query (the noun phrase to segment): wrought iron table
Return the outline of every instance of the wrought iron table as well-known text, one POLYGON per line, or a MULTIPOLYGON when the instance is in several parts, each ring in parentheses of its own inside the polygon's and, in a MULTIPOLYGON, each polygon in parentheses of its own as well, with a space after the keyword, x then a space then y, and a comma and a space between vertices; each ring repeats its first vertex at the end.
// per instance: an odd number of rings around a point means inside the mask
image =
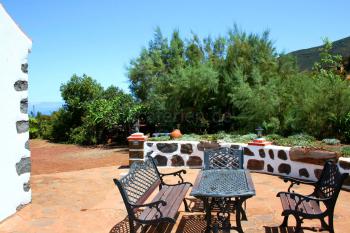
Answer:
POLYGON ((255 190, 249 171, 242 169, 214 169, 210 170, 203 170, 199 172, 191 192, 191 195, 200 199, 203 201, 206 213, 206 219, 207 223, 206 232, 210 232, 211 229, 218 229, 220 224, 224 230, 234 229, 239 232, 243 232, 241 225, 241 216, 246 219, 245 212, 242 207, 242 203, 247 199, 255 195, 255 190), (211 211, 213 206, 218 206, 217 218, 219 223, 213 227, 211 225, 211 211), (232 211, 231 204, 235 203, 236 225, 234 228, 230 223, 230 214, 232 211), (232 198, 235 198, 234 202, 232 202, 232 198))

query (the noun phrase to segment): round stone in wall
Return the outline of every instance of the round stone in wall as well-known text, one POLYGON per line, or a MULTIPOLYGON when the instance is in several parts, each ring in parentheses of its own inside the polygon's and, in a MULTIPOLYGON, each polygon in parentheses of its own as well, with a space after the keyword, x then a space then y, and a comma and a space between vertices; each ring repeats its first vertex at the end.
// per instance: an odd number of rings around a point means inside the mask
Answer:
POLYGON ((291 167, 290 165, 285 163, 281 163, 278 167, 278 169, 279 173, 283 173, 288 175, 288 173, 289 175, 291 171, 291 167))
POLYGON ((264 162, 263 160, 249 159, 247 164, 247 168, 250 170, 263 170, 264 168, 264 162))
POLYGON ((28 90, 28 83, 27 81, 19 80, 15 82, 14 85, 14 89, 17 91, 24 91, 28 90))
POLYGON ((259 149, 259 154, 261 158, 265 158, 266 154, 265 156, 265 152, 264 149, 259 149))
POLYGON ((202 165, 202 159, 200 157, 196 156, 190 156, 187 162, 187 166, 192 167, 201 167, 202 165))
POLYGON ((283 150, 279 150, 278 153, 278 158, 282 160, 287 160, 287 155, 285 151, 283 150))
POLYGON ((184 144, 181 144, 181 150, 180 148, 181 153, 186 154, 191 154, 193 151, 192 144, 188 143, 184 144))
POLYGON ((149 147, 152 147, 153 145, 153 143, 147 143, 145 144, 149 147))
POLYGON ((178 148, 178 144, 176 143, 157 143, 157 146, 158 150, 164 153, 171 153, 175 152, 178 148))
POLYGON ((322 169, 315 169, 314 172, 316 178, 319 179, 321 175, 322 171, 322 169))
POLYGON ((274 159, 274 153, 272 149, 269 149, 269 155, 271 159, 274 159))
POLYGON ((299 170, 299 176, 303 177, 307 177, 308 178, 309 177, 309 173, 307 169, 305 168, 303 168, 299 170))
POLYGON ((182 157, 178 155, 173 155, 171 159, 171 165, 174 166, 184 166, 184 161, 182 157))
POLYGON ((249 148, 245 147, 244 148, 244 155, 250 156, 254 156, 254 154, 249 148))
POLYGON ((274 171, 274 168, 269 164, 267 166, 267 171, 271 173, 275 172, 274 171))
POLYGON ((167 158, 164 156, 160 155, 156 155, 154 158, 157 162, 157 166, 167 166, 167 158))
POLYGON ((231 148, 234 149, 240 149, 240 146, 238 145, 231 145, 231 148))

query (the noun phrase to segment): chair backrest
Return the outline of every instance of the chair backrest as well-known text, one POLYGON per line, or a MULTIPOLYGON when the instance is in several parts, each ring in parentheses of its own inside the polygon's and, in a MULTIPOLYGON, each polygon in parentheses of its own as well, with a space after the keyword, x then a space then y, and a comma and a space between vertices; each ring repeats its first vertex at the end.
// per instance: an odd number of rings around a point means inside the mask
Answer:
POLYGON ((326 202, 327 207, 334 206, 344 181, 348 176, 348 173, 343 173, 345 174, 340 173, 339 169, 336 163, 335 163, 331 161, 327 161, 325 164, 319 179, 316 183, 315 186, 314 194, 316 197, 323 198, 331 198, 331 200, 326 202))
POLYGON ((243 150, 230 148, 226 147, 222 147, 220 148, 212 149, 204 151, 204 168, 205 170, 210 169, 243 169, 243 150))
POLYGON ((135 204, 135 205, 144 203, 150 195, 161 183, 159 174, 154 162, 150 159, 148 159, 144 162, 134 162, 131 167, 127 175, 118 180, 114 179, 115 184, 117 185, 123 198, 124 202, 127 206, 131 204, 135 204))

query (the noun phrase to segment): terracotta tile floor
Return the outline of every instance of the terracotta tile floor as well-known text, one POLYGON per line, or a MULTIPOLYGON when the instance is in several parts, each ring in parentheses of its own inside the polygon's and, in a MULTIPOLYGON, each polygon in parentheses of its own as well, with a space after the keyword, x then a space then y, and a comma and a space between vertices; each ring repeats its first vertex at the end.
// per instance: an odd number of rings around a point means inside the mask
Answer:
MULTIPOLYGON (((125 174, 128 170, 114 167, 103 167, 76 171, 32 176, 32 186, 33 198, 32 203, 0 224, 0 232, 23 233, 59 233, 72 232, 106 233, 127 232, 126 212, 120 195, 111 178, 119 178, 121 174, 125 174)), ((257 233, 261 232, 270 233, 287 233, 294 232, 292 227, 280 230, 277 226, 282 222, 280 200, 275 197, 276 193, 287 189, 287 185, 276 177, 254 173, 252 175, 257 195, 247 201, 247 211, 248 221, 241 222, 246 233, 257 233)), ((185 213, 182 206, 175 226, 162 226, 157 229, 150 229, 150 232, 181 232, 192 233, 201 232, 205 227, 205 222, 202 213, 185 213)), ((350 193, 342 191, 339 197, 335 212, 335 231, 339 233, 350 232, 350 193)), ((190 168, 184 178, 188 181, 194 181, 198 171, 190 168)), ((303 226, 312 227, 319 227, 319 221, 307 221, 303 226)), ((308 193, 309 187, 297 188, 298 192, 308 193)), ((160 169, 166 173, 176 169, 160 169)), ((303 232, 314 232, 305 228, 303 232)), ((293 219, 290 223, 293 227, 295 223, 293 219)))

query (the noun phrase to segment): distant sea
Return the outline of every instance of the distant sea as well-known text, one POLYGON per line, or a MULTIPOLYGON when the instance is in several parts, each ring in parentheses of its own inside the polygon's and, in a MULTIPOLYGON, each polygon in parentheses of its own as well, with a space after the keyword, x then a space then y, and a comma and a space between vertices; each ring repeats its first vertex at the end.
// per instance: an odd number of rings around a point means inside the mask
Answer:
POLYGON ((58 110, 64 103, 65 102, 29 102, 28 111, 29 114, 32 115, 36 116, 38 112, 45 115, 51 115, 52 113, 53 112, 58 110))

